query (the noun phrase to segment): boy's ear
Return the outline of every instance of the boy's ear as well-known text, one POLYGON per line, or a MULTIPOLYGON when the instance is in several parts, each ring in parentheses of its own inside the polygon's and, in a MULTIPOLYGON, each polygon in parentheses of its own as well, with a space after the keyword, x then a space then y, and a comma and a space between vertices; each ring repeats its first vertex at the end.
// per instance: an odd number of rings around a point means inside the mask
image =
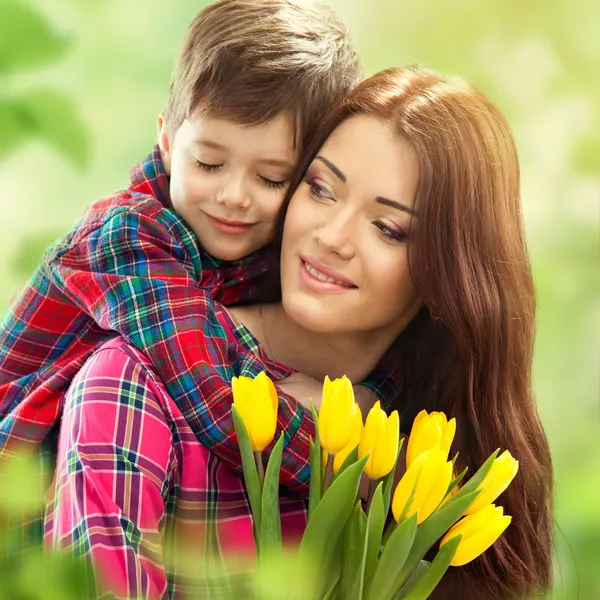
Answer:
POLYGON ((169 176, 171 171, 171 146, 168 134, 168 129, 167 124, 163 116, 159 115, 157 120, 158 132, 158 143, 165 171, 169 176))

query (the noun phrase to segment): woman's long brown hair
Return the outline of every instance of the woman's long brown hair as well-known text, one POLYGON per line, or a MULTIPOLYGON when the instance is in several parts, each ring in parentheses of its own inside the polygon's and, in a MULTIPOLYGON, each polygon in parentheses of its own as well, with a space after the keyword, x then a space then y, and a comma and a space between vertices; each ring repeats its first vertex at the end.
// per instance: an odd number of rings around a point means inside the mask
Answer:
POLYGON ((338 124, 356 114, 373 116, 388 124, 394 132, 412 143, 419 161, 419 181, 415 206, 418 215, 412 225, 408 247, 410 271, 425 306, 405 330, 385 358, 394 360, 404 385, 395 402, 407 425, 422 407, 457 417, 458 429, 454 450, 459 452, 459 461, 473 472, 496 448, 507 449, 521 462, 518 476, 497 501, 514 520, 504 534, 486 553, 468 565, 449 571, 434 598, 519 598, 547 591, 552 583, 552 466, 547 440, 539 420, 532 395, 531 382, 535 303, 532 276, 524 235, 520 201, 519 166, 514 142, 508 125, 499 110, 483 93, 465 82, 441 76, 426 69, 413 67, 383 71, 363 82, 325 122, 301 164, 288 192, 288 201, 320 147, 338 124))

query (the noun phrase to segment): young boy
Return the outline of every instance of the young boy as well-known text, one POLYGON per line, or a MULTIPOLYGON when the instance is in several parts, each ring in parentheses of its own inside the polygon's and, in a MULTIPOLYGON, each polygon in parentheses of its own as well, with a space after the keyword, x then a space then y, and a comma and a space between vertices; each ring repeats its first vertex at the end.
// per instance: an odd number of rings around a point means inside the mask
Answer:
MULTIPOLYGON (((219 453, 221 448, 234 447, 231 428, 202 428, 198 415, 202 404, 195 387, 203 372, 199 340, 205 292, 226 305, 255 298, 268 264, 265 247, 271 240, 274 222, 292 170, 306 141, 312 136, 321 116, 341 99, 360 78, 359 63, 341 22, 326 5, 288 0, 220 0, 200 12, 190 26, 174 68, 167 102, 159 121, 159 143, 153 152, 132 170, 130 187, 94 203, 69 233, 50 248, 32 278, 0 322, 0 457, 11 455, 18 444, 42 442, 57 423, 63 394, 90 354, 112 336, 120 334, 149 357, 198 438, 219 453)), ((293 418, 295 428, 312 428, 312 419, 300 408, 293 418)), ((291 465, 300 450, 289 443, 284 460, 291 465)), ((229 414, 230 404, 224 402, 222 415, 229 414)))

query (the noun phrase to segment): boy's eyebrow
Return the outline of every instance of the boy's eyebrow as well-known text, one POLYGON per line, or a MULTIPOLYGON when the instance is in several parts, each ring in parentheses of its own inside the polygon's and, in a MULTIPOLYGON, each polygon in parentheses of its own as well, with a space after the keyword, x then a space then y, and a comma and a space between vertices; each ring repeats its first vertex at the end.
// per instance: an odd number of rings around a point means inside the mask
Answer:
POLYGON ((399 210, 407 213, 412 216, 416 216, 416 211, 401 203, 384 197, 376 196, 375 201, 379 204, 385 205, 399 210))
POLYGON ((284 167, 291 170, 295 167, 294 163, 289 162, 285 160, 279 159, 262 159, 258 162, 261 164, 284 167))
POLYGON ((323 162, 342 182, 346 183, 346 177, 341 171, 341 170, 323 156, 320 155, 315 158, 315 160, 319 160, 323 162))
POLYGON ((209 140, 197 139, 199 140, 195 140, 195 144, 198 145, 207 147, 212 148, 218 150, 226 150, 225 146, 209 140))

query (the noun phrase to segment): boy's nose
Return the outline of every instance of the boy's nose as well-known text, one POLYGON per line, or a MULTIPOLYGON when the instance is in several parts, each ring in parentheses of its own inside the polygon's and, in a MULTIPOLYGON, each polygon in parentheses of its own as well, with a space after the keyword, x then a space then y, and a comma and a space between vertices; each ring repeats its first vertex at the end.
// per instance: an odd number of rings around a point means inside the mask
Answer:
POLYGON ((251 200, 247 189, 243 182, 244 181, 235 181, 231 180, 218 191, 217 198, 217 202, 232 210, 245 210, 250 206, 251 200))

